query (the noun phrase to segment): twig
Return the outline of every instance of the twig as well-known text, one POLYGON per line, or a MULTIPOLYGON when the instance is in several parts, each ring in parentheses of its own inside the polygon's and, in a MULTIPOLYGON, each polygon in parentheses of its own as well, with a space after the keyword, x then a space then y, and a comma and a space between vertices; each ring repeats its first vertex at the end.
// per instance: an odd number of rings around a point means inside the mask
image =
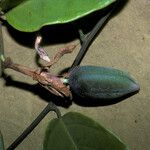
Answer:
POLYGON ((54 75, 50 73, 46 70, 34 70, 25 66, 15 63, 10 59, 12 58, 7 57, 4 61, 3 63, 6 70, 6 68, 9 68, 19 72, 29 76, 33 78, 34 80, 38 81, 39 84, 46 89, 52 93, 58 96, 64 97, 68 97, 72 98, 72 95, 70 90, 68 86, 65 85, 62 81, 62 79, 57 76, 54 75))
POLYGON ((101 31, 103 27, 106 23, 108 19, 118 4, 118 2, 116 2, 113 7, 105 16, 100 19, 91 32, 85 39, 86 40, 82 40, 83 42, 81 48, 74 61, 71 67, 72 68, 79 65, 81 62, 87 51, 89 47, 93 41, 98 32, 99 32, 101 31))
POLYGON ((12 58, 9 57, 5 58, 3 64, 5 69, 9 68, 21 73, 22 73, 31 77, 34 78, 36 75, 36 73, 38 77, 39 75, 38 76, 37 72, 30 68, 19 64, 14 63, 11 59, 12 58))
POLYGON ((57 115, 58 118, 62 117, 61 116, 61 114, 59 110, 54 103, 50 102, 48 104, 38 116, 23 132, 8 148, 5 150, 13 150, 27 137, 33 130, 41 121, 50 111, 54 111, 57 115))
POLYGON ((4 50, 3 41, 2 28, 2 23, 0 20, 0 58, 1 56, 0 63, 0 78, 3 72, 3 68, 4 69, 2 60, 5 58, 3 58, 4 54, 4 50))
POLYGON ((50 67, 54 64, 58 62, 61 57, 66 54, 70 53, 75 49, 78 44, 71 44, 69 45, 65 46, 67 47, 62 48, 57 52, 52 60, 48 63, 43 65, 45 67, 50 67))

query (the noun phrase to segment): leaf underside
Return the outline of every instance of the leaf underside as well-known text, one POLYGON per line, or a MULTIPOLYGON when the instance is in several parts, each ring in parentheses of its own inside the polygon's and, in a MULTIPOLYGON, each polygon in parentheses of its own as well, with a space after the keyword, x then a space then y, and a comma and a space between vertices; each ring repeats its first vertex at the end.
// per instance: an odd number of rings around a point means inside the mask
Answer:
POLYGON ((119 139, 113 134, 100 125, 96 122, 89 118, 78 113, 70 112, 65 115, 60 119, 54 119, 50 122, 46 131, 46 133, 44 141, 43 150, 71 150, 122 150, 128 150, 127 146, 119 139))
POLYGON ((20 4, 15 7, 6 13, 6 18, 9 24, 13 26, 15 28, 21 31, 27 32, 31 32, 39 30, 42 27, 46 25, 59 24, 70 22, 77 19, 87 15, 93 12, 101 9, 107 6, 116 1, 117 0, 73 0, 75 1, 69 0, 25 0, 20 4))

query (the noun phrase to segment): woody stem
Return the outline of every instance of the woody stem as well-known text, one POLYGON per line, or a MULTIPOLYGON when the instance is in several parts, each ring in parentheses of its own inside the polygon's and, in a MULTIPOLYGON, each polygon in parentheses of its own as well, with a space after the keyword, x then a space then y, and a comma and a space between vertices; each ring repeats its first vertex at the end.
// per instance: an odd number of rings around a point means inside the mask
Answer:
POLYGON ((50 111, 54 111, 59 119, 61 116, 61 114, 59 110, 55 104, 51 102, 50 101, 47 105, 37 117, 22 133, 7 149, 8 150, 14 150, 21 142, 22 144, 22 142, 34 129, 42 120, 50 111))
POLYGON ((35 73, 35 71, 30 68, 24 66, 19 64, 13 63, 13 60, 12 62, 11 57, 10 59, 9 57, 5 59, 4 64, 5 69, 8 68, 12 69, 16 71, 24 74, 33 78, 35 73))

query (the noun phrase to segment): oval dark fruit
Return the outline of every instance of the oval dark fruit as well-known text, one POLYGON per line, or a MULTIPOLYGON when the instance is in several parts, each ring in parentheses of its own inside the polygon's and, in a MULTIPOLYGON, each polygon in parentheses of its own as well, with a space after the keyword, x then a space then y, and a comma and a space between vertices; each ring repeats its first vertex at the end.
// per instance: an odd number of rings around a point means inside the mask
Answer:
POLYGON ((127 73, 116 69, 104 67, 88 66, 79 66, 81 67, 77 67, 73 68, 70 72, 69 79, 69 84, 72 91, 73 92, 77 95, 84 98, 103 99, 113 99, 122 97, 128 94, 133 93, 137 91, 139 91, 140 88, 138 83, 127 73))

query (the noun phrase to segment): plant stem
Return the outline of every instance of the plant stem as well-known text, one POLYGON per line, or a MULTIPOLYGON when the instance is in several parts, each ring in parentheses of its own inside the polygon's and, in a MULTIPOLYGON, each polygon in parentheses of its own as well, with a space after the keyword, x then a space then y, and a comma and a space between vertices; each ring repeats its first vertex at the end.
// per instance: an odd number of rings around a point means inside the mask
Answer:
POLYGON ((4 62, 5 60, 5 58, 3 54, 0 54, 0 61, 4 62))
POLYGON ((4 54, 4 49, 3 42, 2 29, 2 23, 0 20, 0 78, 3 72, 4 66, 3 68, 4 54))
POLYGON ((4 63, 3 61, 4 67, 5 69, 9 68, 21 73, 22 73, 31 77, 34 78, 35 72, 34 70, 28 67, 15 63, 10 59, 12 58, 7 57, 4 61, 4 63))
POLYGON ((116 2, 113 7, 105 16, 101 18, 92 30, 90 34, 89 32, 89 35, 85 37, 87 38, 83 39, 85 40, 81 39, 82 43, 83 41, 81 48, 74 61, 71 67, 72 68, 79 65, 81 62, 89 47, 93 41, 98 32, 102 30, 103 27, 106 23, 108 19, 112 13, 113 11, 116 7, 118 3, 119 2, 116 2))
POLYGON ((33 130, 42 120, 50 111, 54 111, 57 115, 58 118, 62 117, 61 116, 61 114, 59 110, 55 104, 51 102, 48 103, 48 104, 43 110, 32 123, 28 126, 18 138, 6 149, 9 150, 13 150, 27 137, 33 130))
POLYGON ((1 130, 0 133, 0 150, 4 150, 4 142, 3 137, 1 133, 1 130))

